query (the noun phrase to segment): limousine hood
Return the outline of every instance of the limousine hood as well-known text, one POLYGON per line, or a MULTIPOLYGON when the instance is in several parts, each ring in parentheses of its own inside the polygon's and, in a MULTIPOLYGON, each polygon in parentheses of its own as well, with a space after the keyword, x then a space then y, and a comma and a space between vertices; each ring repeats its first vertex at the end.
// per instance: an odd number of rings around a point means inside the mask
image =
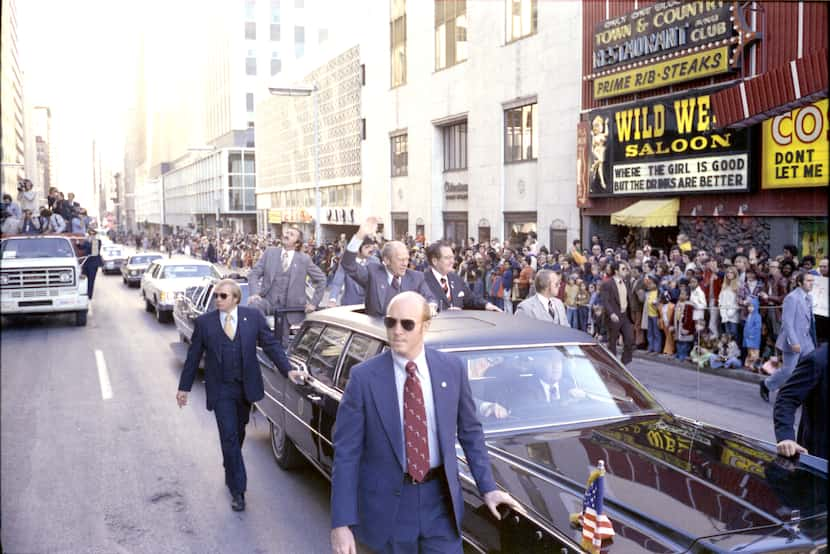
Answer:
POLYGON ((809 550, 816 544, 826 544, 827 462, 810 456, 796 463, 776 456, 770 445, 666 414, 656 414, 588 428, 557 430, 487 438, 494 474, 498 482, 522 502, 535 517, 580 540, 580 530, 569 526, 568 515, 580 511, 587 478, 600 459, 606 464, 604 510, 614 524, 616 536, 609 552, 747 551, 809 550), (790 525, 793 508, 800 510, 801 523, 790 525))

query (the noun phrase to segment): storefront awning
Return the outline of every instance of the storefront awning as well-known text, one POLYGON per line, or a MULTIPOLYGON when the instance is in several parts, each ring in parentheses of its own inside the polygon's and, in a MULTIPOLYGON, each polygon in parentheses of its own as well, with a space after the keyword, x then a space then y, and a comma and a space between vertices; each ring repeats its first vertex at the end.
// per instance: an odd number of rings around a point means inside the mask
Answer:
POLYGON ((611 224, 635 227, 670 227, 677 226, 677 215, 679 208, 679 199, 645 200, 638 201, 624 209, 611 214, 611 224))

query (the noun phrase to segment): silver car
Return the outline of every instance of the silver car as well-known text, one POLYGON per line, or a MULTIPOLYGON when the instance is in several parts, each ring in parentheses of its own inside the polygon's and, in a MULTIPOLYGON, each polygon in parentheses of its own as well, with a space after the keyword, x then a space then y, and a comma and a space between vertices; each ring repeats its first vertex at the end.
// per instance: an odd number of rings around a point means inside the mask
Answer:
POLYGON ((104 274, 113 273, 119 273, 126 258, 126 255, 123 248, 118 245, 107 245, 102 247, 101 252, 101 256, 102 262, 101 269, 104 274))
POLYGON ((121 271, 123 283, 131 287, 139 285, 143 275, 150 263, 154 260, 160 259, 164 256, 159 253, 142 253, 129 256, 126 261, 121 267, 121 271))

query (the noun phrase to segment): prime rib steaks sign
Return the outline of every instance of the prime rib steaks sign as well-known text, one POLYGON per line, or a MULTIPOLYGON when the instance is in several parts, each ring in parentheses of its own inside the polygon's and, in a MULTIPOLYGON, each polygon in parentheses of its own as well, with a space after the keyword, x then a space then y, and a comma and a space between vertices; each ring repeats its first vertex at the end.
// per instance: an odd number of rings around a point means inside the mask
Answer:
POLYGON ((687 193, 744 192, 749 190, 748 170, 750 165, 748 131, 744 129, 714 129, 709 94, 691 96, 685 95, 590 112, 589 121, 590 128, 589 197, 633 195, 674 195, 687 193))

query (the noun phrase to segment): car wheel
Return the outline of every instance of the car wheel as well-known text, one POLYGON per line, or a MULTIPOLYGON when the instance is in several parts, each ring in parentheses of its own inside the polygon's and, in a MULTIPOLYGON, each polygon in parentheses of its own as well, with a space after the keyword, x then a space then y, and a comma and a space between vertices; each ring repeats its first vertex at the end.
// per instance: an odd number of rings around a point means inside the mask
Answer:
POLYGON ((145 305, 145 311, 148 312, 152 312, 154 311, 154 307, 150 301, 145 297, 142 295, 144 297, 145 305))
POLYGON ((168 320, 168 316, 169 316, 168 312, 162 310, 161 311, 157 305, 155 309, 156 320, 160 323, 166 323, 168 320))
POLYGON ((301 466, 303 462, 302 456, 285 432, 284 420, 285 416, 283 412, 281 424, 275 424, 272 420, 270 423, 270 430, 272 451, 277 462, 280 467, 285 470, 289 470, 297 468, 301 466))
POLYGON ((87 320, 88 310, 80 311, 75 312, 75 320, 76 326, 86 326, 87 320))

